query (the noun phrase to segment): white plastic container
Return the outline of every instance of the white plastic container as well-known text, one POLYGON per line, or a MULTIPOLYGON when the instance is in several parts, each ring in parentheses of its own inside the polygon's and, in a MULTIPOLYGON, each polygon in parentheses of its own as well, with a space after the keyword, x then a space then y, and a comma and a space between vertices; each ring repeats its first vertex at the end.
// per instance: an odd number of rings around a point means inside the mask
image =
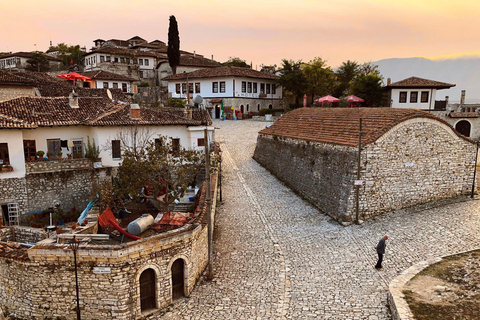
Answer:
POLYGON ((149 214, 145 214, 130 223, 127 227, 127 231, 131 234, 137 236, 138 236, 154 223, 154 217, 149 214))

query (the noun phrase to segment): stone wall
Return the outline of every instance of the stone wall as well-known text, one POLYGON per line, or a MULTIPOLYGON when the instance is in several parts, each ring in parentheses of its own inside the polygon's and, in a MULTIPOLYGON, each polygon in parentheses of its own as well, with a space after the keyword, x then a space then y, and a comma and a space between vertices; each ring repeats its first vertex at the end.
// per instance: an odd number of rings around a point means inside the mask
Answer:
POLYGON ((295 191, 308 200, 323 212, 341 221, 350 220, 346 213, 350 211, 348 207, 348 200, 352 192, 352 188, 356 167, 356 148, 309 142, 265 135, 259 135, 254 155, 254 159, 295 191))
POLYGON ((362 170, 361 177, 366 183, 360 190, 360 211, 366 218, 386 212, 422 203, 469 193, 472 187, 475 156, 475 144, 459 137, 447 126, 437 121, 423 118, 418 118, 403 122, 392 129, 374 143, 367 146, 362 151, 362 170))
POLYGON ((28 212, 28 198, 26 186, 26 178, 4 178, 0 180, 0 205, 5 205, 11 203, 17 203, 20 215, 28 212))
MULTIPOLYGON (((272 105, 272 109, 281 109, 285 107, 285 105, 282 99, 260 99, 238 98, 223 98, 224 108, 230 107, 234 106, 235 110, 241 110, 241 105, 245 106, 244 107, 244 111, 246 114, 250 112, 257 112, 262 109, 269 109, 269 106, 272 105), (248 106, 248 112, 247 109, 247 104, 248 106)), ((220 108, 222 103, 211 103, 210 100, 212 99, 205 99, 204 103, 205 107, 210 108, 215 108, 217 104, 220 108)))
POLYGON ((35 91, 33 87, 25 86, 1 86, 0 84, 0 101, 3 101, 11 99, 16 98, 19 96, 35 96, 35 91))
POLYGON ((14 237, 14 232, 13 227, 4 227, 0 229, 0 242, 2 242, 13 241, 14 237))

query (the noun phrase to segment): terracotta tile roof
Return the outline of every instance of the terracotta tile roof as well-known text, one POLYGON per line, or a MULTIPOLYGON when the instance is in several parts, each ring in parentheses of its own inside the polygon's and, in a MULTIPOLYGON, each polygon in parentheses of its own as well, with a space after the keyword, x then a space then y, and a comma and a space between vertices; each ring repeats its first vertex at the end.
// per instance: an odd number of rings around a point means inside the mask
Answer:
POLYGON ((180 58, 180 66, 192 66, 207 67, 216 68, 221 66, 221 64, 215 61, 201 57, 197 55, 182 55, 180 58))
POLYGON ((17 72, 8 71, 4 70, 0 70, 0 85, 13 85, 30 86, 34 86, 34 83, 30 81, 27 81, 23 78, 20 76, 22 75, 17 72))
POLYGON ((100 70, 99 71, 95 71, 83 72, 79 73, 81 74, 95 80, 103 80, 122 81, 134 81, 139 80, 133 78, 118 74, 106 71, 100 70))
POLYGON ((24 247, 17 243, 13 242, 0 242, 0 257, 4 257, 10 259, 22 261, 27 261, 29 260, 28 255, 28 248, 24 247))
MULTIPOLYGON (((1 59, 6 58, 13 57, 17 57, 32 58, 33 56, 36 52, 14 52, 16 53, 7 54, 0 57, 1 59)), ((61 62, 62 61, 58 58, 54 56, 40 52, 38 53, 40 53, 46 57, 47 59, 48 60, 61 62)))
POLYGON ((397 82, 392 83, 386 87, 389 88, 426 88, 445 89, 450 88, 455 86, 455 84, 440 82, 432 80, 415 77, 411 77, 397 82))
POLYGON ((265 79, 269 79, 273 80, 278 79, 278 76, 268 73, 262 72, 247 68, 233 67, 220 67, 216 68, 213 68, 197 70, 192 72, 186 73, 182 73, 169 76, 164 78, 163 80, 175 80, 186 79, 187 75, 189 79, 209 78, 218 77, 229 77, 227 76, 240 77, 254 78, 265 79))
MULTIPOLYGON (((415 118, 427 118, 436 120, 445 124, 451 128, 451 126, 443 120, 436 116, 424 111, 413 109, 387 108, 302 108, 291 111, 284 115, 270 127, 262 130, 258 133, 263 134, 332 144, 350 146, 358 146, 359 119, 362 118, 362 144, 368 144, 375 141, 396 125, 404 121, 415 118)), ((452 128, 457 135, 468 141, 473 142, 470 138, 466 138, 458 133, 452 128)))
POLYGON ((85 56, 90 55, 94 53, 100 53, 111 54, 127 56, 132 57, 141 57, 143 56, 156 57, 156 53, 155 50, 145 51, 138 50, 134 49, 123 48, 113 47, 102 47, 102 48, 94 50, 88 53, 82 54, 85 56))
POLYGON ((130 105, 112 103, 109 99, 99 97, 93 98, 81 97, 78 99, 79 103, 79 108, 71 108, 69 104, 69 98, 65 97, 50 98, 36 97, 22 97, 6 101, 0 103, 0 125, 5 122, 4 128, 21 128, 21 126, 28 128, 51 126, 69 126, 76 125, 99 126, 145 125, 178 125, 197 126, 213 123, 204 109, 193 113, 192 119, 185 118, 182 113, 176 112, 166 109, 151 109, 141 108, 141 119, 132 119, 130 116, 130 105))

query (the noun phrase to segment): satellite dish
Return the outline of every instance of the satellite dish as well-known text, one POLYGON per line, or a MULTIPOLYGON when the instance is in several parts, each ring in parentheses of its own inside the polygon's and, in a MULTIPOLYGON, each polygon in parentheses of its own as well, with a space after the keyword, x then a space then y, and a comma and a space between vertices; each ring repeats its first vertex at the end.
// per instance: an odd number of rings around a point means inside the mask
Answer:
POLYGON ((107 95, 109 99, 113 101, 113 99, 111 91, 108 89, 107 90, 107 95))
POLYGON ((203 102, 203 97, 199 95, 197 95, 193 100, 195 103, 200 104, 203 102))

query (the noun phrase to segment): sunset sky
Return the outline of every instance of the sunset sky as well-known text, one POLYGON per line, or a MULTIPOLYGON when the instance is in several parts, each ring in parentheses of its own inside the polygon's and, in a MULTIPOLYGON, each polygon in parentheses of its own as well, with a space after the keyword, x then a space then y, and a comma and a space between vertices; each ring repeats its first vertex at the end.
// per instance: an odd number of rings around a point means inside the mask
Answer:
POLYGON ((221 62, 226 61, 231 56, 237 56, 254 65, 267 64, 280 64, 283 58, 308 61, 318 56, 326 60, 330 66, 336 67, 348 59, 361 62, 392 58, 417 57, 456 57, 463 54, 478 55, 480 50, 480 1, 422 0, 327 0, 245 0, 241 1, 219 0, 178 0, 174 1, 152 0, 17 0, 3 3, 1 7, 1 19, 0 52, 46 50, 51 39, 54 45, 58 43, 77 44, 91 48, 95 39, 127 39, 137 35, 149 41, 157 39, 168 42, 168 17, 173 14, 178 20, 181 45, 181 49, 202 54, 221 62))

